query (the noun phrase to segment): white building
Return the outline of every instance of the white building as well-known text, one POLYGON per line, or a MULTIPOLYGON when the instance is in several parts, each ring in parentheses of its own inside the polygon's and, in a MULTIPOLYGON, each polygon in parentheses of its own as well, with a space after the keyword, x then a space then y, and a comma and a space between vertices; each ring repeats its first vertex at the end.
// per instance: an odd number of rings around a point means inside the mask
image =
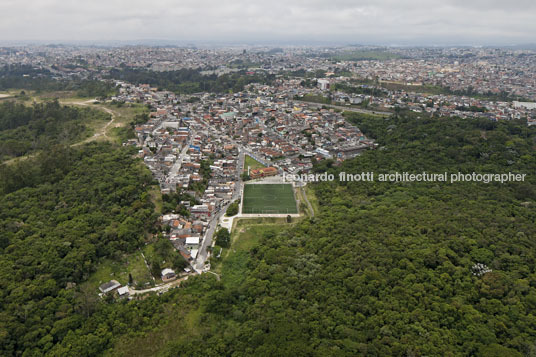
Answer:
POLYGON ((536 103, 534 102, 523 102, 515 101, 513 102, 514 108, 524 108, 530 110, 536 109, 536 103))
POLYGON ((198 237, 188 237, 186 238, 185 247, 189 250, 198 249, 200 241, 200 238, 198 237))
POLYGON ((326 79, 317 79, 318 87, 322 90, 326 90, 330 89, 330 81, 326 79))

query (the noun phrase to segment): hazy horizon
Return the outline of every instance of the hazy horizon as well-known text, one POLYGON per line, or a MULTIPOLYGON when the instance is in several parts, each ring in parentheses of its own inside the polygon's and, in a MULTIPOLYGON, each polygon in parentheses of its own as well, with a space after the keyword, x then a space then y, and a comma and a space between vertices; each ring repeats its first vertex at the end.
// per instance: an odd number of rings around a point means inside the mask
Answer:
POLYGON ((536 13, 536 2, 525 0, 516 0, 506 3, 496 0, 478 0, 469 2, 460 0, 430 1, 359 0, 309 1, 303 0, 275 1, 260 3, 242 0, 224 3, 212 0, 185 0, 178 4, 169 0, 156 0, 151 2, 115 0, 104 1, 98 0, 88 3, 67 3, 56 0, 31 0, 22 4, 12 0, 0 3, 0 43, 22 44, 33 43, 56 43, 77 44, 167 42, 171 44, 203 43, 210 44, 346 44, 418 46, 501 46, 533 44, 536 31, 536 22, 532 19, 536 13))

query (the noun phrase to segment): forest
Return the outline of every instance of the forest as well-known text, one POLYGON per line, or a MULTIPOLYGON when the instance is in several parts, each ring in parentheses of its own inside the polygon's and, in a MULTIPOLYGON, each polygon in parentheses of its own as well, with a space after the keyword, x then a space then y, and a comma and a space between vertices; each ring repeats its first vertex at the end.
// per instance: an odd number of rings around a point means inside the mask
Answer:
POLYGON ((36 91, 38 93, 56 91, 73 91, 77 96, 82 97, 99 98, 114 95, 118 92, 113 83, 105 82, 94 79, 56 79, 49 70, 43 69, 37 69, 27 65, 6 65, 0 68, 0 90, 20 89, 36 91))
POLYGON ((145 239, 144 233, 153 227, 155 220, 153 207, 146 192, 148 184, 152 182, 151 174, 139 161, 132 159, 132 150, 114 147, 110 144, 91 144, 75 148, 55 146, 19 163, 0 165, 0 356, 20 355, 29 356, 42 355, 84 323, 84 319, 93 314, 99 306, 95 290, 90 290, 82 284, 95 269, 100 260, 119 256, 137 249, 145 239))
POLYGON ((333 91, 341 91, 350 94, 361 94, 370 95, 378 97, 384 97, 388 95, 388 92, 384 89, 371 86, 353 86, 342 83, 336 83, 333 87, 333 91))
POLYGON ((243 71, 225 74, 219 76, 215 74, 209 75, 203 75, 199 69, 183 69, 172 71, 160 72, 141 69, 130 69, 126 68, 118 69, 114 69, 110 70, 109 78, 126 81, 130 83, 139 84, 147 84, 162 89, 171 91, 180 94, 191 94, 204 91, 208 92, 221 93, 230 91, 237 92, 242 91, 246 85, 253 83, 271 84, 275 80, 275 75, 265 74, 249 74, 243 71))
POLYGON ((31 105, 20 104, 13 101, 0 102, 0 162, 12 158, 17 157, 58 144, 63 145, 71 144, 92 134, 88 124, 94 121, 99 121, 103 123, 109 119, 109 115, 100 111, 87 108, 78 108, 70 106, 61 106, 57 100, 43 103, 35 103, 31 105))
MULTIPOLYGON (((527 181, 507 184, 463 182, 453 184, 432 182, 326 182, 311 185, 320 210, 317 215, 288 224, 255 228, 251 245, 222 262, 221 280, 212 274, 191 277, 186 283, 166 294, 128 302, 97 301, 79 287, 101 257, 132 251, 140 244, 143 231, 151 229, 153 211, 144 189, 152 180, 125 148, 119 149, 103 144, 74 149, 58 148, 30 164, 13 167, 1 177, 0 224, 3 233, 0 248, 0 344, 3 355, 48 356, 145 355, 174 356, 439 356, 530 356, 536 352, 536 253, 535 162, 536 129, 520 121, 497 122, 481 119, 433 118, 402 112, 385 119, 348 112, 346 117, 380 146, 340 165, 332 160, 315 163, 314 172, 346 173, 372 172, 472 172, 493 173, 516 172, 528 174, 527 181), (26 182, 18 183, 20 177, 31 177, 26 182), (73 281, 78 288, 65 289, 73 281)), ((165 200, 175 207, 177 199, 169 197, 165 200)), ((238 250, 237 242, 231 241, 230 251, 238 250)))

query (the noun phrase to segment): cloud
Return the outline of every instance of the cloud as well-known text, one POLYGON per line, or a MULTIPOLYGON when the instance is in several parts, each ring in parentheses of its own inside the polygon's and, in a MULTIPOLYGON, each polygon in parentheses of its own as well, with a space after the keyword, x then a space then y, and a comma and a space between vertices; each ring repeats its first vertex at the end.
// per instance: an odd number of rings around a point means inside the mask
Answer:
POLYGON ((361 43, 435 43, 482 44, 524 43, 534 41, 533 36, 536 32, 536 23, 533 19, 536 9, 536 3, 532 0, 516 0, 507 2, 495 0, 426 0, 275 0, 268 1, 248 0, 223 1, 213 0, 183 0, 179 1, 163 0, 99 0, 85 1, 29 0, 23 2, 4 0, 0 4, 0 40, 8 41, 25 40, 62 41, 163 39, 167 40, 229 42, 267 40, 291 42, 296 41, 327 41, 361 43))

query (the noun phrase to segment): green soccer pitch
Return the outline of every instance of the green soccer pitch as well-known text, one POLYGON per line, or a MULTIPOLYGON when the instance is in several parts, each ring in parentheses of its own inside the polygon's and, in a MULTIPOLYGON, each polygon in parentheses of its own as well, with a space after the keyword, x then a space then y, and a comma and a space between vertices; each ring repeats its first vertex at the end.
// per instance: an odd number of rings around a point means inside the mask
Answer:
POLYGON ((244 187, 244 194, 242 212, 244 214, 293 214, 298 213, 294 196, 293 189, 291 184, 246 184, 244 187))

